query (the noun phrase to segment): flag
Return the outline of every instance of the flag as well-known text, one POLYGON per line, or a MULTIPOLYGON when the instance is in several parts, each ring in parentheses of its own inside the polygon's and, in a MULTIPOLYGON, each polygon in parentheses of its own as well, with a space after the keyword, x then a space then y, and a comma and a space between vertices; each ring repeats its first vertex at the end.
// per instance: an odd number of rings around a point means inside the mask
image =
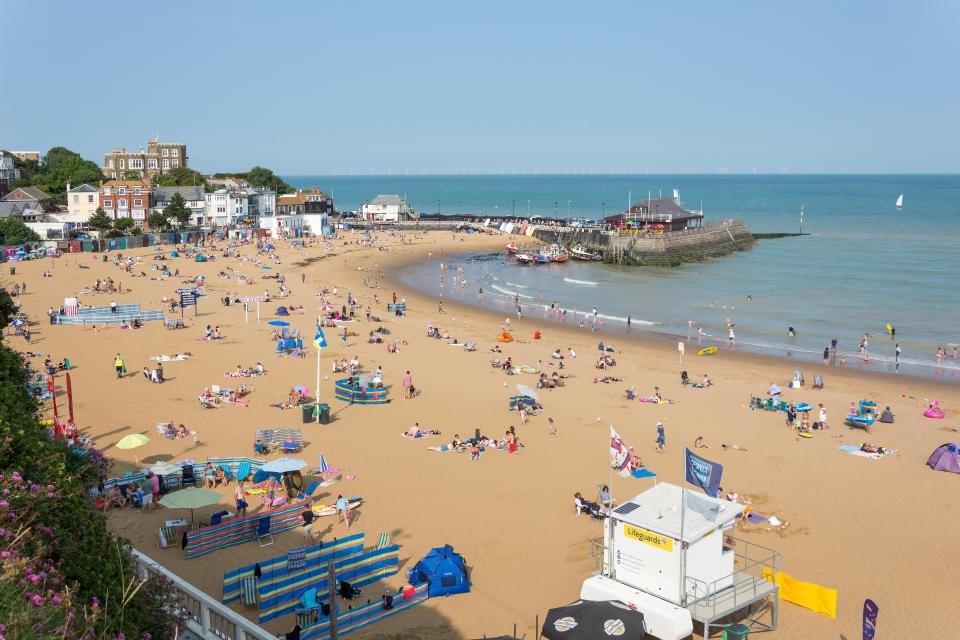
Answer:
POLYGON ((875 602, 870 599, 866 599, 864 603, 863 612, 863 640, 874 640, 875 636, 878 607, 875 602))
POLYGON ((623 442, 621 438, 612 425, 610 427, 610 447, 611 467, 622 470, 627 468, 631 457, 628 448, 623 442))
POLYGON ((315 349, 319 350, 327 347, 328 346, 324 335, 321 328, 318 325, 315 336, 313 340, 313 345, 315 349))
POLYGON ((685 449, 685 478, 686 482, 702 488, 706 494, 713 498, 717 498, 723 468, 720 464, 712 462, 692 453, 689 449, 685 449))

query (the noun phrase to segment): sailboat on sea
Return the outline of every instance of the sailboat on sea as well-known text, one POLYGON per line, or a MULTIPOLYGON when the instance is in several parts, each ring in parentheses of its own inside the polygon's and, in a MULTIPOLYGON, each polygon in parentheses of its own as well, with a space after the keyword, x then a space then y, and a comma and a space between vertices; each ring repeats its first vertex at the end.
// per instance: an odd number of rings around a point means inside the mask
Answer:
POLYGON ((897 199, 896 202, 896 208, 898 209, 902 209, 903 205, 903 194, 900 194, 897 199))

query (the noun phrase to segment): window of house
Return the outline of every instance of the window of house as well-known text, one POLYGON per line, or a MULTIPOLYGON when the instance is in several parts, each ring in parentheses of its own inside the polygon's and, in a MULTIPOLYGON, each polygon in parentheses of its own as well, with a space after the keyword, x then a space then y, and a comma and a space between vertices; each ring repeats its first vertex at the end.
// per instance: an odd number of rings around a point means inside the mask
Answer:
POLYGON ((175 169, 176 168, 179 166, 179 162, 177 159, 173 159, 175 160, 172 160, 172 165, 175 169))
POLYGON ((162 156, 164 157, 168 157, 169 155, 169 149, 165 148, 163 149, 162 150, 162 156))
POLYGON ((112 169, 114 165, 113 159, 109 159, 107 162, 107 168, 112 169))
POLYGON ((163 159, 162 162, 162 168, 165 170, 169 169, 169 160, 167 159, 163 159))
POLYGON ((171 150, 171 153, 172 157, 177 158, 179 150, 175 148, 171 150))
POLYGON ((111 188, 109 187, 103 187, 103 194, 106 195, 111 195, 111 188))
POLYGON ((157 160, 155 159, 149 159, 148 162, 148 168, 151 169, 157 169, 158 165, 157 160))
POLYGON ((94 203, 94 197, 93 195, 89 195, 88 194, 87 199, 88 204, 90 204, 94 203))
POLYGON ((141 195, 141 191, 142 191, 140 187, 134 187, 133 190, 133 194, 136 195, 141 195))
POLYGON ((119 187, 118 190, 118 195, 125 195, 126 193, 126 188, 124 187, 119 187))
POLYGON ((79 195, 73 195, 73 204, 79 204, 79 195))
POLYGON ((112 208, 112 200, 104 200, 103 204, 104 208, 112 208))
POLYGON ((143 159, 129 159, 128 164, 128 168, 132 170, 139 170, 143 169, 143 159))
POLYGON ((127 199, 123 198, 119 199, 118 200, 118 208, 121 209, 127 209, 127 199))
POLYGON ((135 199, 134 202, 134 207, 141 207, 143 206, 143 202, 142 199, 135 199))
POLYGON ((120 159, 119 162, 119 169, 123 170, 125 167, 125 161, 122 159, 120 159))

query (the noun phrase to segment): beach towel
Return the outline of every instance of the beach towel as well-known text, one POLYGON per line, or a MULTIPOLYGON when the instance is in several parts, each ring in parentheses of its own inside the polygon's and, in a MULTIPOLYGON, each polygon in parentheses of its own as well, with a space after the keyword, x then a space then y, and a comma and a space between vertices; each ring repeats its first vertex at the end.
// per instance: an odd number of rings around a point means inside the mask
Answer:
POLYGON ((412 436, 405 432, 399 434, 404 438, 410 440, 414 440, 424 438, 432 437, 437 434, 420 432, 416 436, 412 436))
POLYGON ((837 591, 812 583, 800 581, 783 572, 778 572, 774 575, 771 568, 763 568, 763 575, 765 580, 774 582, 779 588, 780 596, 783 600, 790 602, 836 619, 837 591))
POLYGON ((177 354, 173 356, 167 355, 163 355, 151 356, 149 359, 156 362, 166 362, 181 361, 189 359, 190 355, 188 354, 177 354))
POLYGON ((453 450, 452 445, 444 444, 445 445, 440 445, 436 447, 432 447, 428 448, 428 450, 440 452, 448 452, 453 450))

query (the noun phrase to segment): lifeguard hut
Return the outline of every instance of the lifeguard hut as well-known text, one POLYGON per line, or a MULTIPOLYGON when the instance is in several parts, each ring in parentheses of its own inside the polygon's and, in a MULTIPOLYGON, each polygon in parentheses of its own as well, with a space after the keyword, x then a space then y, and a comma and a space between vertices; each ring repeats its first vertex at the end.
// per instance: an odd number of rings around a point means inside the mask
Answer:
POLYGON ((683 640, 692 634, 694 621, 703 624, 703 638, 710 638, 711 626, 736 621, 734 614, 741 614, 752 630, 773 630, 777 628, 778 606, 778 587, 762 578, 763 567, 778 570, 780 558, 778 552, 733 538, 734 522, 745 509, 744 505, 727 500, 710 498, 701 493, 666 483, 661 483, 612 509, 604 524, 604 538, 594 541, 594 553, 600 569, 583 583, 580 596, 584 600, 618 600, 644 613, 648 634, 662 640, 683 640))

